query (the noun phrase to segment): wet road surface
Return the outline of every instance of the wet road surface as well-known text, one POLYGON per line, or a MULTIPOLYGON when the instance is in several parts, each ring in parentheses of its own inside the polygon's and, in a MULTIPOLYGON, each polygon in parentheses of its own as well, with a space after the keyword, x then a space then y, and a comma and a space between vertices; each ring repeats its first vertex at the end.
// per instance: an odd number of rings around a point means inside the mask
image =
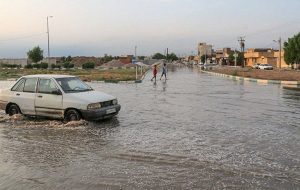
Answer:
MULTIPOLYGON (((151 73, 148 74, 142 84, 108 84, 96 83, 90 84, 96 89, 117 96, 122 107, 121 111, 117 117, 111 120, 94 123, 79 122, 69 127, 56 120, 37 120, 26 118, 9 118, 0 113, 0 189, 300 189, 300 92, 285 90, 277 85, 259 85, 255 83, 230 80, 202 73, 195 69, 181 68, 169 70, 169 78, 166 82, 157 80, 156 85, 150 82, 151 73)), ((1 81, 0 87, 9 86, 12 82, 1 81)))

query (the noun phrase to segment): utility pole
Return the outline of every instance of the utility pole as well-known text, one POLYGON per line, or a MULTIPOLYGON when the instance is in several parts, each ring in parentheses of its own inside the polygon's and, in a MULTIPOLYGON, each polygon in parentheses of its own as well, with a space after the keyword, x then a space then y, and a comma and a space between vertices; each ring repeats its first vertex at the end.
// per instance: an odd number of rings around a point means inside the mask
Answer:
POLYGON ((281 36, 278 41, 279 41, 279 67, 281 70, 281 58, 282 54, 281 56, 282 50, 282 43, 281 36))
POLYGON ((273 41, 278 43, 279 45, 279 69, 281 69, 281 64, 282 54, 281 56, 282 52, 282 40, 280 36, 278 40, 273 40, 273 41))
POLYGON ((234 54, 235 62, 235 68, 237 65, 237 59, 238 55, 236 51, 236 49, 234 54))
POLYGON ((54 16, 47 16, 47 29, 48 43, 48 66, 50 66, 50 49, 49 40, 50 42, 49 37, 49 20, 48 22, 49 18, 52 18, 54 16))
POLYGON ((137 59, 137 46, 135 46, 135 59, 137 59))
MULTIPOLYGON (((242 36, 238 37, 238 42, 239 42, 242 55, 244 55, 245 43, 245 36, 242 36)), ((243 67, 245 67, 245 61, 243 58, 243 67)))

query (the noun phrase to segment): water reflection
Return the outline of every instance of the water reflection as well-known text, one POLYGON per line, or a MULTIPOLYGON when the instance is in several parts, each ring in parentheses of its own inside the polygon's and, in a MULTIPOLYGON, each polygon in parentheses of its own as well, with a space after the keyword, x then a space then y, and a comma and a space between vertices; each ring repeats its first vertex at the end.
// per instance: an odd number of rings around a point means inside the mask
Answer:
POLYGON ((164 93, 166 91, 167 87, 167 81, 165 80, 163 81, 162 82, 162 86, 164 93))

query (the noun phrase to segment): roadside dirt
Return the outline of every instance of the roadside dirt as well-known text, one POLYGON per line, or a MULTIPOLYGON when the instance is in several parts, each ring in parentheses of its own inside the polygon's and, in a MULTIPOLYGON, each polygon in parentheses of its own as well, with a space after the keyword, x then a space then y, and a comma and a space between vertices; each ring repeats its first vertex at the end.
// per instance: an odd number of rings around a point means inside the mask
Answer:
POLYGON ((300 81, 300 71, 286 70, 263 70, 247 68, 242 68, 224 67, 216 67, 209 71, 236 76, 251 78, 259 79, 272 80, 292 81, 300 81))

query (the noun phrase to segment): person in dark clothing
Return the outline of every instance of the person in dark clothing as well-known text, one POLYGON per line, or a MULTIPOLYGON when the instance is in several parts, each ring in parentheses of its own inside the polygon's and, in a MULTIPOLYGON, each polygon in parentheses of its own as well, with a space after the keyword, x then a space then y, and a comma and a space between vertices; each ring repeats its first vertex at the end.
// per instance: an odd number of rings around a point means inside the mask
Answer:
POLYGON ((151 80, 152 82, 153 80, 154 78, 156 83, 157 68, 157 65, 154 65, 153 72, 153 76, 151 80))

